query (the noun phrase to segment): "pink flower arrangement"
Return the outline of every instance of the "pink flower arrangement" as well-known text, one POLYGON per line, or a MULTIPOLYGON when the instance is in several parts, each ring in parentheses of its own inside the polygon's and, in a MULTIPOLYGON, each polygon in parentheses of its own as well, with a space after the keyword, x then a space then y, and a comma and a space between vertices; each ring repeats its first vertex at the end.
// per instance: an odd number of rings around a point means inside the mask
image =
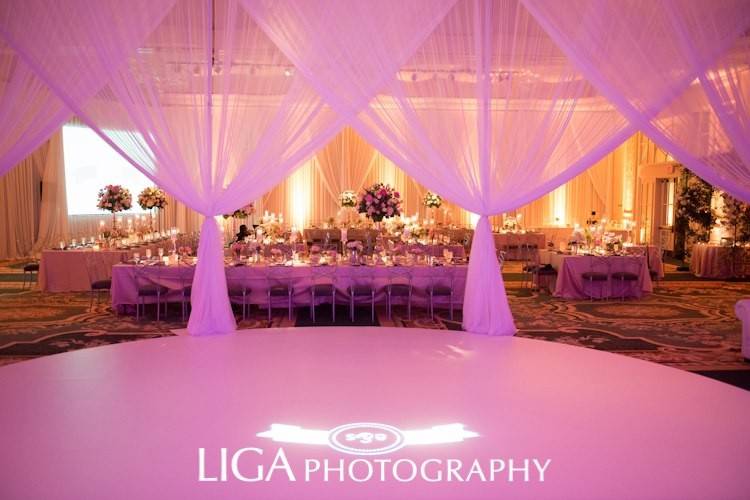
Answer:
POLYGON ((99 197, 97 205, 99 209, 114 213, 129 210, 132 206, 132 196, 129 190, 119 185, 107 185, 99 191, 98 196, 99 197))
POLYGON ((401 214, 401 202, 400 193, 388 185, 377 183, 364 190, 360 197, 358 209, 359 213, 364 213, 371 219, 376 222, 380 222, 384 218, 397 216, 401 214))

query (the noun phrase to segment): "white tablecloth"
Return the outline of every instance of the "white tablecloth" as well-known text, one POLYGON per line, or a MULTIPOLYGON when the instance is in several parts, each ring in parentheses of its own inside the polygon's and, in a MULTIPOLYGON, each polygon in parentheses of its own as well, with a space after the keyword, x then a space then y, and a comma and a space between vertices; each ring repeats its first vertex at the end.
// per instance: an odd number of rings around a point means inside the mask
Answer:
MULTIPOLYGON (((466 265, 442 266, 433 267, 424 265, 411 266, 413 291, 412 300, 413 305, 423 305, 427 303, 426 288, 431 284, 431 277, 446 269, 450 269, 455 273, 454 291, 454 305, 462 304, 467 269, 466 265)), ((376 300, 384 304, 385 288, 397 268, 390 266, 360 266, 338 265, 336 269, 336 286, 343 304, 348 296, 348 287, 357 276, 362 277, 372 274, 377 292, 376 300)), ((228 283, 247 283, 251 290, 247 303, 263 305, 267 303, 267 265, 248 265, 236 267, 225 267, 228 283)), ((113 307, 121 311, 127 306, 137 304, 136 266, 127 264, 118 264, 113 267, 111 296, 113 307)), ((156 266, 147 268, 147 273, 159 283, 171 290, 167 300, 179 301, 181 288, 191 283, 195 267, 190 265, 156 266)), ((310 293, 309 289, 312 282, 311 266, 303 264, 291 267, 289 276, 294 288, 294 304, 305 305, 309 304, 310 293)))

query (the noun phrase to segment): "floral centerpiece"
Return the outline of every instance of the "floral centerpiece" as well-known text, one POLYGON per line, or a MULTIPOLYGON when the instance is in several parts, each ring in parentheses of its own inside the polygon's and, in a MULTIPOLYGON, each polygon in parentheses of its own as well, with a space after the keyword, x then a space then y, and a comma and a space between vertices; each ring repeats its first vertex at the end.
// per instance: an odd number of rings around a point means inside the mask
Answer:
POLYGON ((113 213, 129 210, 132 206, 132 196, 129 190, 119 185, 107 185, 99 191, 97 207, 101 210, 107 211, 113 213))
POLYGON ((164 208, 167 204, 166 192, 156 186, 144 188, 138 196, 138 203, 143 210, 158 209, 164 208))
POLYGON ((438 209, 442 204, 442 198, 437 194, 430 191, 427 191, 423 200, 424 206, 428 208, 433 208, 438 209))
POLYGON ((244 206, 236 210, 231 214, 224 214, 221 216, 225 219, 231 218, 240 219, 244 219, 250 216, 255 212, 255 208, 253 203, 244 206))
POLYGON ((365 214, 375 222, 381 222, 383 218, 396 216, 401 214, 401 201, 399 192, 394 190, 391 186, 381 183, 376 183, 363 191, 359 198, 358 211, 365 214))
POLYGON ((350 190, 346 190, 339 195, 339 199, 341 207, 356 207, 358 200, 357 196, 355 192, 350 190))

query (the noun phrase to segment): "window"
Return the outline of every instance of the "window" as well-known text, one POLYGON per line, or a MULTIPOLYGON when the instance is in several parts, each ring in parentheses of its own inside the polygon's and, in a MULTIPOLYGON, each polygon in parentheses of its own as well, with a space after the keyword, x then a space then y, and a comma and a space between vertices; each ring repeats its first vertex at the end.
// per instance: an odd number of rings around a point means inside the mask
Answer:
POLYGON ((659 196, 662 204, 660 221, 662 226, 670 227, 674 225, 675 205, 675 192, 676 186, 675 179, 659 179, 658 184, 660 191, 659 196))
POLYGON ((133 197, 133 206, 127 213, 143 213, 137 202, 137 195, 146 187, 154 184, 150 180, 123 158, 92 130, 86 127, 66 124, 63 128, 63 141, 68 211, 69 215, 90 214, 104 214, 97 207, 98 191, 107 184, 119 184, 130 190, 133 197))

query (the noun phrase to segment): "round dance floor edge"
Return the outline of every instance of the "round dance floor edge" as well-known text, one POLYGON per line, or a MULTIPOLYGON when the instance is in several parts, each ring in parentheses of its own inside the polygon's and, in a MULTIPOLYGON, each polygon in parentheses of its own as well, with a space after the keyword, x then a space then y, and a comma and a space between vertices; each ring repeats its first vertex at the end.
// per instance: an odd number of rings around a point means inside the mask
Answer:
POLYGON ((106 495, 116 498, 206 498, 246 496, 266 498, 493 498, 504 495, 520 498, 672 498, 742 497, 750 483, 742 464, 750 454, 750 441, 745 424, 750 405, 750 393, 700 376, 619 355, 530 339, 489 337, 458 332, 388 328, 322 327, 240 331, 232 335, 202 338, 169 337, 87 349, 0 367, 0 399, 8 410, 0 413, 2 447, 1 498, 41 497, 76 498, 106 495), (392 431, 396 444, 374 453, 362 442, 336 443, 334 430, 365 422, 375 427, 338 435, 382 437, 392 431), (279 462, 280 449, 289 469, 279 462))

